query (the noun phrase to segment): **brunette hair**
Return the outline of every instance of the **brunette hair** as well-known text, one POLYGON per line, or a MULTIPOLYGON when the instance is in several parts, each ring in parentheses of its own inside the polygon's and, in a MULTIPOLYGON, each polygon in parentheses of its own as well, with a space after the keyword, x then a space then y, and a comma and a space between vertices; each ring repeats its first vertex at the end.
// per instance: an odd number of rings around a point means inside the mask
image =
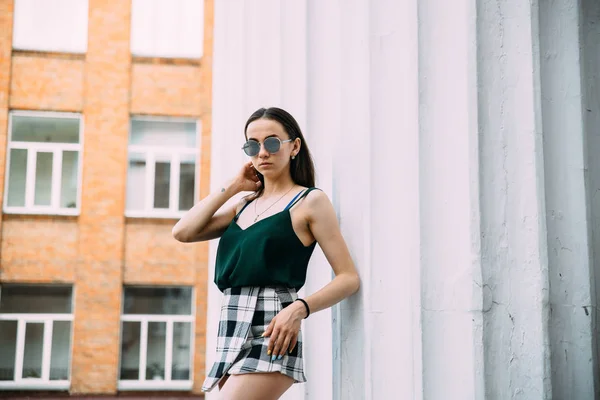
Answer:
MULTIPOLYGON (((269 119, 277 122, 281 124, 291 140, 298 138, 301 140, 300 150, 294 159, 291 160, 290 165, 291 178, 296 184, 310 188, 315 186, 315 173, 313 160, 299 125, 292 115, 280 108, 274 107, 268 108, 260 108, 251 115, 245 125, 244 132, 247 139, 247 129, 250 123, 259 119, 269 119)), ((258 176, 262 183, 261 189, 257 193, 259 196, 264 186, 264 177, 259 172, 258 176)))

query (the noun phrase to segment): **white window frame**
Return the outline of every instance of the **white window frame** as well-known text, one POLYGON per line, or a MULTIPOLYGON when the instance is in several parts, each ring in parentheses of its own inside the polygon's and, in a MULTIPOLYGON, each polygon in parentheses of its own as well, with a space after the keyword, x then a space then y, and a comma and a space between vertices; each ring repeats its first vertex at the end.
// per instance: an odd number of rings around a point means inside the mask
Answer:
POLYGON ((73 314, 67 314, 55 313, 51 314, 41 313, 37 314, 23 313, 6 313, 0 315, 0 321, 17 321, 17 333, 15 365, 15 376, 13 381, 0 381, 0 390, 12 389, 25 390, 68 390, 70 387, 70 380, 50 380, 51 351, 52 345, 53 323, 57 321, 71 321, 71 333, 69 355, 69 362, 72 362, 73 334, 73 314), (27 323, 44 323, 42 367, 42 378, 22 378, 23 361, 25 349, 25 332, 27 323))
POLYGON ((70 216, 77 216, 80 212, 81 203, 83 152, 83 115, 78 113, 33 111, 11 111, 9 115, 8 134, 8 147, 6 159, 6 173, 4 192, 3 209, 5 214, 61 215, 70 216), (59 118, 79 119, 79 143, 49 143, 12 141, 12 123, 15 116, 59 118), (8 206, 8 193, 10 178, 10 158, 12 149, 27 149, 27 167, 25 199, 25 207, 8 206), (64 151, 78 151, 77 182, 77 208, 72 208, 59 207, 60 201, 62 177, 62 156, 64 151), (52 173, 51 206, 34 206, 35 190, 35 180, 37 156, 39 152, 53 154, 52 173))
MULTIPOLYGON (((140 339, 139 370, 140 376, 138 380, 123 380, 119 379, 117 386, 118 390, 131 390, 135 391, 154 390, 163 390, 188 391, 192 389, 194 372, 195 326, 195 315, 196 311, 195 300, 195 289, 192 287, 191 304, 191 315, 140 314, 121 314, 121 325, 119 341, 121 347, 123 330, 123 322, 140 322, 140 339), (165 363, 164 380, 155 381, 153 380, 146 380, 146 370, 148 335, 148 322, 166 322, 165 349, 165 363), (174 322, 190 322, 190 355, 189 353, 190 377, 188 380, 172 380, 173 327, 174 322)), ((120 377, 123 354, 120 352, 118 372, 120 377)))
MULTIPOLYGON (((145 208, 142 210, 132 210, 126 209, 124 216, 134 218, 162 218, 167 219, 180 218, 184 215, 186 211, 179 211, 179 195, 180 163, 181 155, 191 155, 195 156, 194 199, 194 203, 198 202, 199 198, 200 180, 201 150, 201 120, 192 118, 159 117, 139 116, 132 116, 129 125, 129 140, 131 140, 132 121, 180 122, 192 122, 196 124, 196 143, 195 147, 168 147, 128 144, 127 167, 129 171, 130 154, 133 153, 143 154, 146 162, 145 190, 144 203, 145 208), (155 173, 156 158, 155 157, 157 153, 163 155, 167 154, 170 158, 170 184, 169 209, 160 209, 154 208, 155 173)), ((131 184, 128 180, 127 185, 131 184)))

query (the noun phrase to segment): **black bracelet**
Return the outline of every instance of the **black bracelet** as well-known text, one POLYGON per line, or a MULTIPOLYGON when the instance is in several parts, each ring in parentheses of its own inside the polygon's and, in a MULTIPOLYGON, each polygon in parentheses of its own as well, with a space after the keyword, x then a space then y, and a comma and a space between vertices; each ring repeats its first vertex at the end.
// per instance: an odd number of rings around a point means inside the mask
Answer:
POLYGON ((306 317, 304 317, 304 319, 308 318, 308 317, 310 314, 310 309, 307 303, 304 299, 300 298, 299 298, 295 300, 297 301, 301 301, 304 305, 307 313, 306 317))

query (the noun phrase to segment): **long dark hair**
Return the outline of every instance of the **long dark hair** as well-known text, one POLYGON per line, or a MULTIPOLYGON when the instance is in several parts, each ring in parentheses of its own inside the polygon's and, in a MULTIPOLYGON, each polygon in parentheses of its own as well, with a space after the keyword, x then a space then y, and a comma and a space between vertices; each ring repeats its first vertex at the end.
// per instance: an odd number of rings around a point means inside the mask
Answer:
MULTIPOLYGON (((244 133, 247 140, 247 129, 250 123, 259 119, 269 119, 277 122, 281 124, 287 133, 289 138, 293 140, 300 137, 301 143, 300 151, 290 163, 291 178, 296 184, 307 187, 315 187, 315 174, 313 160, 299 125, 292 115, 280 108, 274 107, 269 108, 260 108, 251 115, 246 124, 244 129, 244 133)), ((258 197, 264 187, 264 177, 259 172, 258 176, 262 183, 261 189, 257 193, 258 197)))

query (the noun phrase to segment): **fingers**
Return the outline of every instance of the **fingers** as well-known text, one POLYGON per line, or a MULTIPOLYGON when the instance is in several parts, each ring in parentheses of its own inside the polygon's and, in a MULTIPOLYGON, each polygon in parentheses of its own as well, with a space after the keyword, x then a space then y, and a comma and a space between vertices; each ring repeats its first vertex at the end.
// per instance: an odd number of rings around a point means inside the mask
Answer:
POLYGON ((270 336, 269 342, 267 350, 267 355, 272 355, 272 359, 274 359, 275 355, 274 350, 275 345, 279 336, 279 329, 274 328, 272 333, 270 336))
POLYGON ((283 343, 282 344, 279 348, 280 349, 275 348, 274 356, 276 353, 278 359, 281 359, 288 349, 291 341, 292 339, 292 334, 287 334, 282 342, 282 340, 278 341, 283 343))
POLYGON ((273 337, 272 335, 270 342, 273 343, 273 347, 271 359, 273 361, 276 359, 281 358, 281 355, 285 341, 287 341, 289 346, 289 340, 287 340, 287 335, 283 332, 277 329, 276 328, 277 334, 277 338, 274 332, 273 337))
POLYGON ((297 344, 297 336, 298 335, 294 336, 290 343, 289 350, 289 351, 287 352, 292 353, 297 344))
POLYGON ((275 319, 274 317, 268 326, 265 330, 265 332, 261 335, 264 337, 269 337, 271 334, 272 333, 275 321, 275 319))
POLYGON ((292 332, 285 332, 276 328, 273 334, 270 339, 267 354, 271 356, 271 361, 278 359, 282 359, 286 352, 292 352, 297 342, 297 335, 292 332))

